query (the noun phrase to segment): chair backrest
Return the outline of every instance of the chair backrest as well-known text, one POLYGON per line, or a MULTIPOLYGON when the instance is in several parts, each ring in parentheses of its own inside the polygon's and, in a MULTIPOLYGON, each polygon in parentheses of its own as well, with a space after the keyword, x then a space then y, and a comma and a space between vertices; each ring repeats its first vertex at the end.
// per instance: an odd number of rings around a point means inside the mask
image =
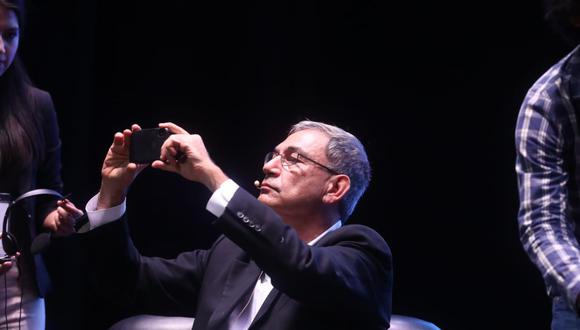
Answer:
POLYGON ((389 330, 442 330, 436 326, 432 323, 418 318, 413 317, 394 314, 391 317, 390 327, 389 330))
POLYGON ((158 330, 191 330, 193 326, 194 318, 180 317, 172 317, 152 315, 137 315, 119 321, 109 328, 109 330, 149 330, 153 329, 158 330))

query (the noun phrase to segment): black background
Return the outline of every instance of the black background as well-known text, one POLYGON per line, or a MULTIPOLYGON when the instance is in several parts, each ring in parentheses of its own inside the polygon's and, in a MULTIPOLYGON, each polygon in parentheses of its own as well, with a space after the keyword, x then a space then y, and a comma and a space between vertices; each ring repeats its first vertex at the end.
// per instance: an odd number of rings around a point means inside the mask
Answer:
MULTIPOLYGON (((517 188, 514 170, 514 127, 518 109, 528 88, 546 69, 571 50, 544 24, 540 0, 427 2, 320 0, 268 1, 125 1, 61 0, 29 2, 28 22, 21 43, 21 55, 35 84, 51 93, 57 109, 63 142, 63 173, 67 192, 73 192, 73 201, 82 206, 98 190, 100 165, 114 133, 137 123, 150 128, 163 121, 173 121, 202 136, 213 158, 235 181, 252 192, 254 179, 260 179, 263 155, 284 138, 290 125, 305 118, 335 124, 357 135, 366 146, 373 169, 373 182, 354 213, 352 222, 367 224, 380 232, 392 248, 395 264, 394 313, 424 318, 445 329, 548 329, 551 309, 540 275, 521 248, 517 228, 517 188)), ((206 247, 219 235, 208 224, 212 217, 204 208, 210 192, 173 175, 148 169, 134 182, 128 201, 133 237, 142 254, 170 257, 189 249, 206 247)), ((49 318, 66 308, 72 320, 97 329, 119 317, 89 290, 76 289, 50 299, 49 318)), ((78 286, 84 274, 74 256, 63 252, 61 269, 66 269, 68 288, 78 286)), ((64 242, 64 250, 74 249, 76 241, 64 242)))

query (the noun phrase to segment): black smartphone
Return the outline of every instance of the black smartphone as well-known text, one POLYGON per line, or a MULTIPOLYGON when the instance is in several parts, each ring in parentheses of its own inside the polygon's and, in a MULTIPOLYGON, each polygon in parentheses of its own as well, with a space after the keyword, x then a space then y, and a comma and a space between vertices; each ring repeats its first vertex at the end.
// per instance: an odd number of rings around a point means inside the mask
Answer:
POLYGON ((149 164, 160 158, 161 148, 165 140, 172 134, 165 128, 150 128, 148 129, 144 129, 131 133, 130 153, 129 157, 131 162, 138 164, 149 164))

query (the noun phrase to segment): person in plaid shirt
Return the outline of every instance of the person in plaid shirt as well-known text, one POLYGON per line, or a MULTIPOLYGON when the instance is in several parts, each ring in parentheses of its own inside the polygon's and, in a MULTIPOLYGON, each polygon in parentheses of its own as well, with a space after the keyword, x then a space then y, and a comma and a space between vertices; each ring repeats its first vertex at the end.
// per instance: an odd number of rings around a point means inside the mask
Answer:
POLYGON ((552 329, 580 329, 580 247, 579 243, 580 231, 575 230, 580 221, 580 128, 579 124, 580 102, 580 0, 548 0, 546 4, 546 18, 566 40, 578 46, 541 76, 528 91, 518 115, 515 138, 516 146, 516 169, 518 180, 520 203, 518 217, 520 238, 526 252, 541 272, 553 304, 552 329))

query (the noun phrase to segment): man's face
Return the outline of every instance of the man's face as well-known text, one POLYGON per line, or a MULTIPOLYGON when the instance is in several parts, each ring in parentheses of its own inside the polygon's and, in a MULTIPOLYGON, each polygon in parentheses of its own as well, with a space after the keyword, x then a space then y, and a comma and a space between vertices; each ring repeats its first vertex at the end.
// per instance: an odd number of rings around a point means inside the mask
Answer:
POLYGON ((3 75, 13 62, 19 45, 19 25, 16 13, 12 10, 0 6, 0 76, 3 75))
POLYGON ((274 209, 282 216, 287 215, 298 216, 302 214, 307 215, 319 211, 323 205, 322 200, 326 187, 325 183, 331 175, 327 170, 305 159, 300 157, 296 163, 288 166, 283 165, 283 156, 287 159, 293 155, 300 154, 327 166, 328 162, 325 152, 330 138, 320 130, 308 129, 294 133, 288 137, 273 150, 279 154, 264 164, 263 169, 265 176, 260 189, 259 200, 274 209))

